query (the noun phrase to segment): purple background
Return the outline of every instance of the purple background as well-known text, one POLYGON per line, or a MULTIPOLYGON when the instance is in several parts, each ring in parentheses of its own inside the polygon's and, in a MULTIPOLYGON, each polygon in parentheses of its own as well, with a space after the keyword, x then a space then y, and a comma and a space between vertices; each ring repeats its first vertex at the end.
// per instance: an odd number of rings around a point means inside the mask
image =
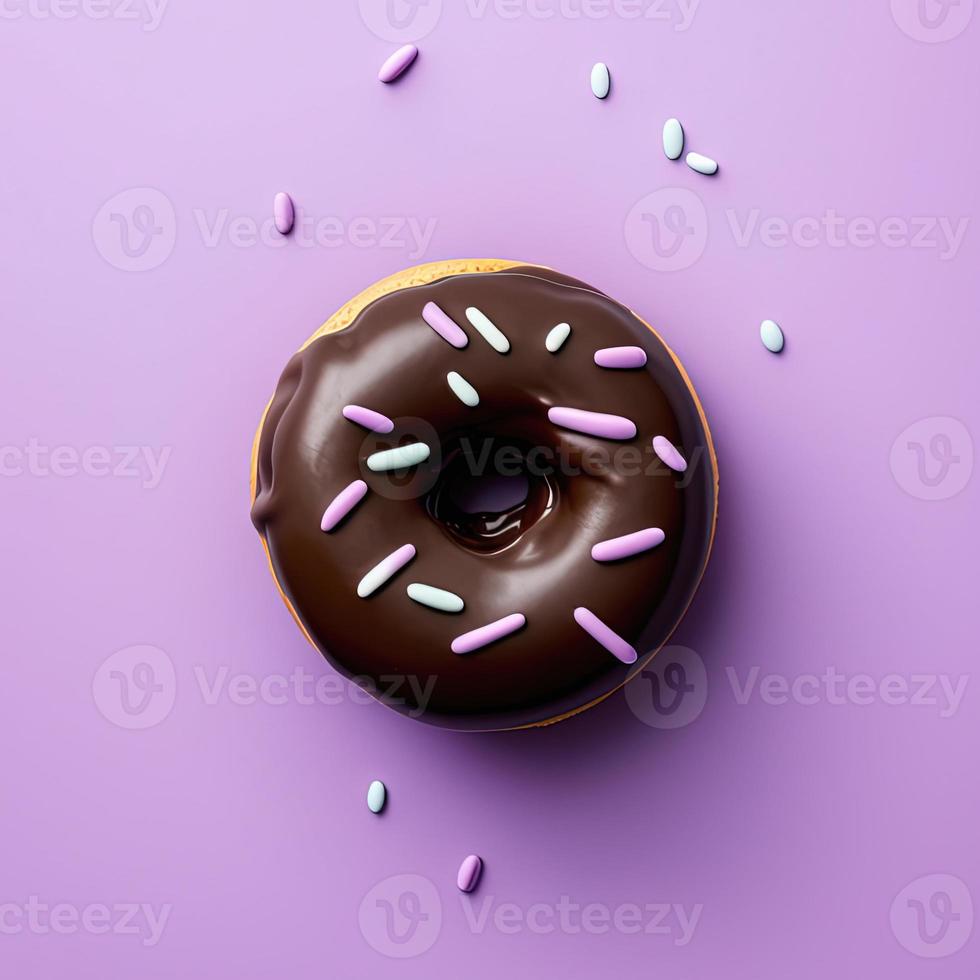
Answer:
POLYGON ((700 2, 687 25, 677 0, 661 5, 669 20, 629 19, 630 2, 446 3, 409 75, 387 88, 374 75, 395 44, 371 31, 385 4, 171 0, 155 30, 144 0, 135 0, 139 22, 66 2, 70 20, 9 0, 0 23, 0 248, 3 258, 3 451, 5 650, 0 716, 6 750, 0 820, 0 970, 15 977, 582 977, 970 977, 980 961, 965 894, 980 900, 976 694, 969 682, 957 710, 946 710, 940 682, 971 674, 977 647, 977 479, 970 479, 978 409, 978 92, 980 41, 972 0, 948 11, 940 43, 909 2, 700 2), (304 642, 275 592, 248 516, 248 454, 257 417, 289 355, 338 305, 378 277, 420 261, 483 255, 532 260, 587 279, 651 319, 686 363, 707 409, 718 447, 723 489, 716 549, 701 591, 675 638, 708 668, 705 709, 671 731, 618 695, 585 715, 547 730, 475 737, 434 730, 337 689, 327 703, 206 701, 219 668, 260 680, 301 668, 314 678, 335 676, 304 642), (703 906, 692 936, 646 934, 498 928, 492 915, 503 904, 556 906, 564 896, 576 903, 703 906), (856 693, 839 703, 735 697, 753 667, 793 680, 834 667, 846 677, 934 677, 931 706, 856 693), (201 221, 265 222, 280 188, 314 219, 339 219, 355 240, 283 247, 207 240, 201 221), (427 878, 408 898, 442 926, 432 947, 401 961, 384 956, 380 919, 359 927, 359 906, 373 887, 397 905, 401 873, 427 878), (696 254, 675 271, 659 271, 649 217, 627 218, 636 203, 661 188, 694 191, 705 209, 686 213, 696 254), (114 910, 109 933, 70 922, 94 904, 172 906, 154 946, 127 932, 114 910), (925 901, 945 890, 960 918, 936 945, 917 934, 901 889, 925 901), (721 161, 714 180, 663 158, 659 126, 673 114, 686 124, 688 145, 721 161), (852 223, 842 243, 808 221, 786 240, 738 231, 749 219, 822 220, 831 208, 852 223), (371 234, 371 221, 436 221, 425 252, 371 234), (125 446, 170 452, 161 479, 125 475, 125 446), (148 715, 127 715, 119 699, 147 663, 154 672, 148 715), (470 850, 488 862, 479 891, 460 900, 454 872, 470 850), (27 923, 29 896, 64 911, 60 933, 27 923), (610 64, 614 91, 605 103, 589 94, 589 68, 600 58, 610 64), (777 359, 758 342, 763 317, 782 323, 788 347, 777 359), (922 219, 968 224, 958 248, 923 230, 922 219), (363 804, 372 777, 389 783, 390 807, 377 819, 363 804), (130 188, 157 188, 131 192, 109 208, 130 222, 132 256, 102 204, 130 188), (467 920, 487 903, 491 916, 482 931, 467 920), (157 231, 140 244, 146 205, 157 231))

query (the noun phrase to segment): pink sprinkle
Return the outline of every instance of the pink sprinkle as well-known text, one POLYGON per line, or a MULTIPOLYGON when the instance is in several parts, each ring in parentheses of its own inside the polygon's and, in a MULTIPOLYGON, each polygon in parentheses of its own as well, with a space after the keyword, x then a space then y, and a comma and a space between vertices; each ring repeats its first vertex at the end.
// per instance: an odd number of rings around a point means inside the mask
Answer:
POLYGON ((621 346, 601 349, 595 352, 594 361, 598 366, 616 369, 629 369, 643 367, 647 362, 647 355, 642 348, 634 346, 621 346))
POLYGON ((413 44, 406 44, 394 52, 383 64, 378 73, 378 79, 384 83, 389 83, 395 80, 409 68, 415 60, 419 52, 417 47, 413 44))
POLYGON ((509 615, 489 624, 466 633, 453 640, 451 646, 452 651, 457 654, 463 654, 472 652, 498 640, 522 628, 526 623, 525 615, 517 613, 509 615))
POLYGON ((472 892, 475 888, 478 882, 482 872, 483 864, 482 860, 478 855, 472 854, 464 859, 460 866, 457 877, 457 886, 460 891, 467 893, 472 892))
POLYGON ((282 235, 288 235, 294 226, 295 214, 294 204, 290 196, 284 192, 280 192, 275 195, 273 205, 274 224, 277 231, 282 235))
POLYGON ((341 412, 346 419, 377 433, 390 433, 394 428, 394 422, 387 417, 375 411, 356 405, 346 405, 341 412))
POLYGON ((665 540, 665 533, 659 528, 648 528, 598 543, 591 549, 591 557, 598 562, 605 562, 616 561, 633 556, 656 547, 665 540))
POLYGON ((687 467, 687 463, 683 457, 671 442, 663 436, 656 436, 653 440, 653 448, 657 456, 671 469, 678 472, 684 472, 687 467))
POLYGON ((548 418, 553 424, 586 434, 611 439, 625 440, 633 438, 638 430, 632 421, 623 417, 563 407, 555 407, 548 410, 548 418))
POLYGON ((321 521, 321 529, 325 532, 331 532, 343 518, 347 516, 364 497, 368 490, 367 484, 362 480, 355 480, 337 495, 327 507, 321 521))
POLYGON ((426 323, 451 345, 459 349, 465 348, 468 343, 468 338, 465 332, 436 304, 432 302, 428 302, 423 309, 422 316, 426 323))
POLYGON ((416 549, 411 543, 402 546, 387 556, 367 573, 359 582, 357 588, 357 593, 360 598, 367 598, 383 586, 398 572, 416 556, 416 549))
POLYGON ((631 664, 637 661, 637 654, 634 648, 621 637, 613 631, 601 620, 585 607, 577 607, 573 613, 575 621, 598 642, 624 664, 631 664))

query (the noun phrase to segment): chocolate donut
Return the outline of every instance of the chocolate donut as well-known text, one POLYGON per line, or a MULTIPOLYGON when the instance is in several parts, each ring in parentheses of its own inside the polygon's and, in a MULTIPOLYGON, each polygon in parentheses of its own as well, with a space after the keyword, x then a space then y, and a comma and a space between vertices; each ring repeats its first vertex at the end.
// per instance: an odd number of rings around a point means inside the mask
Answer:
POLYGON ((542 267, 496 260, 431 263, 391 276, 360 294, 321 327, 288 363, 257 431, 252 464, 252 514, 280 592, 306 636, 338 670, 396 709, 435 725, 464 730, 496 730, 550 723, 598 702, 639 672, 671 634, 693 598, 709 557, 716 519, 717 471, 710 433, 698 399, 680 363, 655 332, 632 312, 591 287, 542 267))

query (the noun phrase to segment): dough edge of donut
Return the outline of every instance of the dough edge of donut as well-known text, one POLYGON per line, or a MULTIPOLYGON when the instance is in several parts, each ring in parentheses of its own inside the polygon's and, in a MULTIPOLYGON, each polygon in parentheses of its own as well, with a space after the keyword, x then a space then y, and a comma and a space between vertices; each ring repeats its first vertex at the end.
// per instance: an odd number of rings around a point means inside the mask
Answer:
MULTIPOLYGON (((300 353, 321 337, 348 328, 368 305, 388 294, 402 289, 425 285, 450 276, 492 273, 520 267, 535 268, 558 273, 548 266, 524 261, 486 258, 447 260, 425 263, 398 271, 375 282, 354 296, 323 323, 294 353, 300 353)), ((624 307, 654 335, 667 352, 682 378, 693 400, 704 431, 714 490, 714 500, 707 551, 689 601, 679 612, 673 626, 660 645, 639 659, 623 682, 600 696, 576 708, 547 719, 507 728, 491 728, 471 731, 512 731, 550 726, 579 714, 597 705, 620 690, 641 671, 666 644, 686 615, 706 571, 714 543, 718 510, 719 474, 713 439, 703 407, 688 373, 680 360, 656 329, 629 307, 624 307)), ((278 592, 293 619, 309 643, 321 657, 323 653, 306 628, 278 580, 265 534, 259 533, 267 564, 278 592)), ((250 466, 250 506, 255 505, 259 447, 266 419, 274 397, 275 390, 263 409, 252 444, 250 466)), ((383 704, 378 697, 369 691, 370 695, 383 704)))

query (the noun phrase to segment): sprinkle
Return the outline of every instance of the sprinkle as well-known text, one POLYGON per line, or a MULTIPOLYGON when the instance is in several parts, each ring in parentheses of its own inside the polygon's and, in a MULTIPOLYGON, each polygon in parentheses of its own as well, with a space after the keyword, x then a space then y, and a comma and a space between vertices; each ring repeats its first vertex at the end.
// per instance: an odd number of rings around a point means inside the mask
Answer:
POLYGON ((457 887, 464 893, 472 892, 476 887, 482 872, 483 866, 482 858, 472 853, 464 859, 460 866, 457 876, 457 887))
POLYGON ((342 411, 344 418, 375 432, 385 434, 390 433, 395 428, 392 420, 377 412, 357 405, 346 405, 342 411))
POLYGON ((579 607, 574 610, 574 619, 586 632, 624 664, 633 664, 637 659, 637 654, 634 648, 585 607, 579 607))
POLYGON ((784 344, 784 336, 782 330, 775 321, 767 319, 762 322, 760 329, 760 335, 763 343, 770 352, 779 353, 783 350, 784 344))
POLYGON ((607 562, 616 561, 636 555, 656 547, 665 540, 665 534, 661 528, 647 528, 642 530, 601 542, 592 547, 591 555, 596 562, 607 562))
POLYGON ((691 152, 686 155, 686 163, 692 170, 705 175, 714 175, 718 169, 718 163, 713 159, 699 153, 691 152))
POLYGON ((677 472, 682 472, 686 471, 687 463, 685 459, 671 442, 665 436, 656 436, 653 440, 653 448, 657 456, 671 469, 677 472))
POLYGON ((684 144, 684 132, 681 123, 675 118, 669 118, 663 126, 663 146, 664 152, 668 159, 673 160, 679 159, 683 152, 684 144))
POLYGON ((424 443, 417 442, 374 453, 367 458, 367 466, 373 472, 380 472, 410 468, 423 462, 430 456, 430 448, 424 443))
POLYGON ((498 353, 505 354, 510 350, 510 342, 494 323, 481 311, 474 307, 466 308, 466 316, 471 324, 498 353))
POLYGON ((360 581, 357 587, 357 595, 362 598, 367 598, 383 585, 416 556, 416 547, 407 543, 386 557, 367 573, 360 581))
POLYGON ((458 373, 454 371, 447 373, 447 381, 454 394, 468 407, 476 407, 479 403, 479 395, 475 388, 458 373))
POLYGON ((321 531, 330 532, 339 524, 341 520, 349 514, 365 496, 368 490, 367 484, 362 480, 356 480, 351 483, 334 498, 325 510, 321 522, 321 531))
POLYGON ((634 346, 621 346, 601 349, 595 352, 594 359, 595 363, 601 367, 618 369, 641 368, 647 363, 647 355, 642 348, 634 346))
POLYGON ((633 438, 637 431, 635 424, 624 417, 563 407, 555 407, 548 410, 548 418, 554 425, 603 438, 625 440, 633 438))
POLYGON ((598 62, 592 68, 590 81, 593 94, 597 99, 604 99, 608 96, 610 89, 610 74, 607 66, 603 62, 598 62))
POLYGON ((452 651, 457 654, 466 654, 481 648, 502 638, 522 628, 527 623, 524 615, 517 613, 509 615, 489 624, 466 633, 453 640, 451 646, 452 651))
POLYGON ((422 316, 426 323, 451 345, 459 349, 465 348, 468 343, 467 335, 438 305, 432 302, 428 302, 423 309, 422 316))
POLYGON ((275 229, 282 235, 288 235, 294 226, 295 214, 294 204, 290 196, 284 192, 279 192, 274 196, 273 208, 275 229))
POLYGON ((389 83, 395 80, 409 68, 415 60, 419 52, 417 47, 412 44, 406 44, 394 52, 383 64, 378 73, 378 79, 384 83, 389 83))
POLYGON ((571 328, 569 324, 564 322, 558 324, 549 331, 545 341, 545 346, 550 353, 557 353, 561 348, 571 333, 571 328))
POLYGON ((373 813, 378 814, 385 808, 387 792, 385 784, 379 780, 375 780, 370 783, 367 794, 367 803, 369 810, 373 813))
POLYGON ((440 611, 450 613, 460 613, 464 607, 464 600, 454 593, 421 583, 412 583, 407 588, 407 594, 413 601, 440 611))

